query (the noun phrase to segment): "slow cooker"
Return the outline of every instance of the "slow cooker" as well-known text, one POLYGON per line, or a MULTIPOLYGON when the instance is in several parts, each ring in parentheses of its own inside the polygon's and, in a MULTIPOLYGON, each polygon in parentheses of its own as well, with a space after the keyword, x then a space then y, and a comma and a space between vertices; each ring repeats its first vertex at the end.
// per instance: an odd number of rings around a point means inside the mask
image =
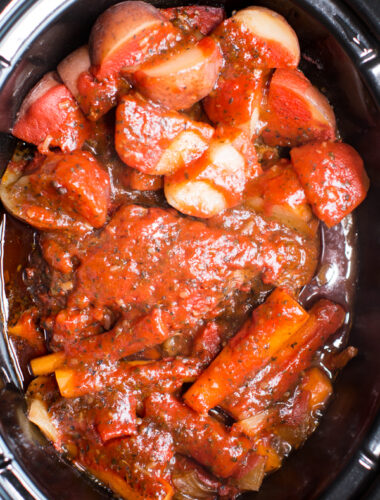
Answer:
MULTIPOLYGON (((380 499, 380 476, 378 470, 380 455, 380 266, 380 135, 380 0, 254 0, 252 4, 264 5, 283 14, 295 29, 301 41, 302 55, 301 68, 316 85, 324 89, 334 105, 342 137, 356 148, 364 158, 371 182, 368 198, 357 212, 359 255, 359 271, 354 318, 350 342, 359 349, 359 356, 348 365, 336 382, 335 394, 317 430, 301 449, 291 455, 282 468, 267 479, 259 493, 245 495, 247 499, 310 500, 317 498, 328 500, 343 500, 355 498, 380 499)), ((98 15, 116 0, 13 0, 0 3, 0 166, 4 170, 15 142, 9 134, 17 111, 25 95, 44 73, 54 68, 63 57, 86 40, 91 26, 98 15)), ((0 497, 4 499, 89 500, 109 498, 110 494, 57 455, 52 447, 26 419, 22 383, 5 337, 0 335, 0 497)), ((217 5, 224 4, 228 12, 246 6, 251 2, 202 0, 202 4, 217 5)), ((0 294, 1 324, 5 326, 7 317, 7 302, 2 284, 0 294)), ((3 215, 0 230, 0 264, 4 264, 4 235, 7 216, 3 215)), ((151 2, 160 7, 195 3, 187 0, 159 0, 151 2)))

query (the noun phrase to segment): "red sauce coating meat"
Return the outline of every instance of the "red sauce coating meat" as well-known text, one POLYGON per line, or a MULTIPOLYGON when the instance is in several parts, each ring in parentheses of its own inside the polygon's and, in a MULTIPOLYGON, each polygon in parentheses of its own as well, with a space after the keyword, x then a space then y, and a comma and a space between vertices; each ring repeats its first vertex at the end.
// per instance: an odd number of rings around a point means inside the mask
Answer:
POLYGON ((67 56, 53 73, 47 73, 25 99, 14 126, 13 135, 35 146, 18 145, 1 181, 0 196, 9 213, 33 227, 20 231, 12 218, 6 244, 15 248, 5 272, 12 316, 7 332, 24 368, 29 362, 33 377, 27 390, 28 416, 54 445, 125 500, 236 498, 244 490, 258 491, 266 474, 278 469, 291 448, 298 448, 315 428, 333 390, 332 381, 338 371, 357 353, 354 347, 338 351, 333 342, 350 311, 341 296, 350 286, 339 280, 340 296, 315 277, 321 257, 330 260, 331 252, 321 245, 332 239, 348 259, 337 239, 349 222, 348 215, 365 197, 369 183, 359 154, 348 145, 338 142, 334 112, 326 97, 297 69, 300 53, 297 36, 284 17, 264 7, 247 7, 227 19, 222 7, 192 6, 160 9, 140 1, 124 1, 108 9, 96 20, 88 43, 67 56), (289 156, 283 146, 292 147, 289 156))

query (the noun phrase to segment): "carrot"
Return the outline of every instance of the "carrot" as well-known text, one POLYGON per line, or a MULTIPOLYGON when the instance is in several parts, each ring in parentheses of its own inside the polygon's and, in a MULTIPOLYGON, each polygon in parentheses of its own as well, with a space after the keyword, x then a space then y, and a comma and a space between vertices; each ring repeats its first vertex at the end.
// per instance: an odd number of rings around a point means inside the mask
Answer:
POLYGON ((301 390, 310 392, 309 404, 309 408, 311 411, 315 411, 324 405, 332 393, 332 386, 331 382, 325 373, 320 369, 316 367, 313 367, 308 370, 303 378, 301 385, 301 390))
POLYGON ((252 448, 250 441, 243 436, 234 436, 228 433, 223 425, 208 415, 201 416, 169 394, 153 394, 146 400, 146 416, 153 419, 158 425, 172 433, 176 444, 176 451, 193 458, 204 466, 209 467, 214 474, 220 477, 228 477, 236 470, 252 448))
POLYGON ((82 395, 103 390, 109 387, 113 387, 120 385, 133 389, 138 390, 148 387, 148 391, 163 391, 172 392, 180 388, 183 383, 193 381, 200 374, 201 365, 193 361, 178 357, 175 359, 169 359, 157 361, 142 361, 122 362, 111 367, 83 370, 77 370, 62 367, 55 372, 56 378, 61 395, 66 398, 83 396, 82 395))
POLYGON ((137 434, 136 399, 132 392, 123 390, 117 393, 116 400, 109 407, 108 405, 96 411, 95 421, 97 430, 103 442, 118 438, 125 436, 137 434))
POLYGON ((12 326, 8 326, 8 334, 16 336, 24 339, 32 346, 41 353, 46 352, 44 337, 41 331, 37 327, 36 322, 37 310, 34 308, 26 310, 22 313, 18 320, 16 324, 12 326))
POLYGON ((53 372, 57 369, 61 367, 65 361, 66 357, 64 352, 58 352, 32 359, 30 363, 32 371, 35 376, 46 375, 53 372))
POLYGON ((276 289, 265 302, 253 312, 252 321, 245 324, 238 334, 232 339, 193 385, 186 393, 184 398, 188 405, 200 413, 205 413, 218 404, 245 382, 247 378, 251 377, 270 361, 271 357, 275 355, 284 345, 291 335, 307 321, 308 313, 291 297, 284 290, 276 289))
POLYGON ((144 317, 131 328, 124 328, 123 322, 121 322, 108 332, 85 339, 75 344, 67 346, 66 353, 69 366, 77 367, 79 363, 88 364, 96 363, 97 360, 105 360, 113 362, 142 350, 145 348, 160 344, 169 337, 171 333, 167 325, 170 314, 162 309, 154 309, 151 313, 144 317))
POLYGON ((174 491, 171 485, 166 481, 162 479, 157 479, 145 473, 147 483, 150 483, 151 494, 149 494, 145 491, 141 492, 129 484, 121 475, 110 470, 102 467, 92 462, 90 466, 86 466, 87 470, 117 493, 117 495, 126 500, 171 500, 174 494, 174 491))
POLYGON ((315 353, 342 324, 346 313, 340 306, 322 298, 312 308, 309 312, 310 316, 306 323, 290 337, 283 349, 277 354, 276 359, 272 361, 237 391, 226 399, 221 405, 227 411, 238 420, 246 419, 267 407, 272 403, 280 400, 283 396, 298 380, 302 371, 308 367, 315 353))

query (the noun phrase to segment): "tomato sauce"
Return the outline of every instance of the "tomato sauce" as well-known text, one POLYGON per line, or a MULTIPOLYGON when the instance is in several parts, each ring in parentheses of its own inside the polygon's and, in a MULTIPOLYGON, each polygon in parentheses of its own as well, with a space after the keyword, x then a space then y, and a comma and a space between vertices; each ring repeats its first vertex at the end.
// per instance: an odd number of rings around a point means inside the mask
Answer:
MULTIPOLYGON (((291 143, 298 118, 318 123, 316 106, 330 106, 326 99, 299 100, 297 90, 292 113, 282 122, 267 98, 279 67, 295 73, 294 32, 289 31, 293 53, 275 33, 269 41, 254 33, 243 12, 225 21, 224 10, 193 6, 162 11, 137 1, 132 10, 141 9, 141 27, 137 24, 135 41, 128 35, 128 5, 122 4, 116 23, 111 9, 96 23, 89 54, 97 63, 79 77, 80 94, 74 110, 87 116, 85 144, 68 148, 51 137, 54 128, 44 120, 39 124, 46 102, 44 95, 32 103, 32 116, 36 121, 34 148, 18 146, 1 182, 0 197, 11 215, 4 215, 2 238, 4 257, 2 273, 8 340, 26 390, 29 419, 41 428, 56 449, 125 499, 217 498, 234 499, 243 491, 258 490, 266 474, 278 469, 291 448, 298 448, 315 428, 333 390, 332 382, 340 369, 357 353, 355 347, 346 348, 356 281, 356 229, 351 212, 364 197, 369 184, 360 158, 346 145, 334 142, 314 144, 313 127, 302 138, 302 146, 289 151, 280 146, 291 143), (140 68, 140 61, 170 64, 183 49, 183 41, 195 43, 205 35, 214 37, 223 56, 223 67, 208 98, 186 110, 170 109, 140 96, 137 80, 127 77, 140 68), (270 117, 280 131, 291 130, 284 141, 265 140, 265 120, 270 117), (324 151, 343 150, 337 169, 329 168, 326 180, 324 151), (180 182, 183 201, 167 195, 180 182), (144 30, 154 17, 152 37, 144 30), (175 46, 174 34, 182 33, 175 46), (128 47, 135 51, 128 60, 128 47), (116 47, 109 41, 118 36, 116 47)), ((202 82, 195 63, 183 56, 177 76, 191 82, 198 91, 202 82)), ((300 79, 315 96, 319 91, 302 75, 300 79)), ((261 15, 275 22, 278 16, 259 9, 261 15)), ((286 30, 286 21, 281 18, 281 30, 286 30)), ((172 95, 169 81, 165 96, 172 95)))

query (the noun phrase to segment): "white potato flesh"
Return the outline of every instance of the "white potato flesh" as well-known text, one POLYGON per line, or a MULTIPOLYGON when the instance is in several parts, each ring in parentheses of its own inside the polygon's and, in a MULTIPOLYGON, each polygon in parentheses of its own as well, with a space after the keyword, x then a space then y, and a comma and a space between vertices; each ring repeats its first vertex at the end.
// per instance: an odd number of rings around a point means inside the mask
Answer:
POLYGON ((263 7, 252 6, 239 11, 234 15, 234 19, 241 23, 256 36, 264 40, 277 42, 291 55, 294 61, 294 68, 298 65, 300 58, 300 48, 298 38, 295 32, 283 16, 274 11, 263 7))
POLYGON ((211 37, 205 37, 196 45, 187 46, 178 52, 168 56, 163 60, 145 65, 133 75, 133 81, 141 93, 150 99, 170 109, 187 109, 208 95, 213 88, 218 77, 222 62, 222 55, 216 42, 211 37))
POLYGON ((168 203, 182 213, 203 218, 210 218, 240 201, 246 182, 245 161, 242 155, 228 141, 214 140, 207 153, 199 160, 186 169, 170 177, 165 177, 165 193, 168 203))
POLYGON ((165 174, 169 174, 182 167, 199 158, 206 150, 208 146, 208 142, 201 135, 191 131, 184 131, 177 136, 165 151, 156 167, 156 171, 158 175, 165 174))
POLYGON ((221 193, 208 183, 204 181, 194 181, 190 180, 181 183, 169 185, 165 184, 165 193, 168 203, 182 213, 190 215, 196 215, 200 217, 208 218, 218 214, 226 208, 226 200, 222 193, 221 193))

